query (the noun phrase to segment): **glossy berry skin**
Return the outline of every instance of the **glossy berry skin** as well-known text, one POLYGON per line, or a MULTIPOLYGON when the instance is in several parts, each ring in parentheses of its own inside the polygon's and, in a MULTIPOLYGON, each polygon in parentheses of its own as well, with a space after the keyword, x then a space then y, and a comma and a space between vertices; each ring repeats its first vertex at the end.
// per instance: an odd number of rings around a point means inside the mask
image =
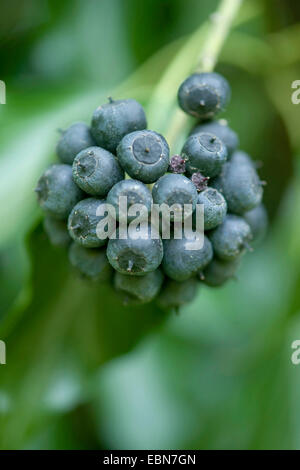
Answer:
POLYGON ((166 275, 170 278, 177 281, 184 281, 190 278, 198 272, 204 269, 211 260, 213 256, 212 246, 208 238, 204 235, 204 243, 202 248, 200 249, 191 250, 189 244, 192 241, 184 237, 181 239, 176 239, 164 240, 164 256, 162 264, 163 269, 166 275))
POLYGON ((93 146, 81 151, 76 157, 73 163, 73 178, 76 184, 84 191, 88 194, 95 196, 104 197, 116 183, 124 178, 124 171, 123 171, 114 155, 106 150, 99 147, 93 146))
POLYGON ((218 178, 211 182, 211 185, 220 191, 224 196, 227 202, 229 212, 240 215, 250 210, 259 205, 262 199, 263 189, 259 178, 252 161, 250 159, 247 155, 242 152, 235 152, 232 156, 231 160, 224 165, 221 173, 218 178))
POLYGON ((91 132, 94 139, 99 146, 115 154, 117 147, 124 136, 134 131, 146 129, 147 127, 147 123, 145 113, 142 106, 135 99, 117 100, 115 101, 110 99, 109 103, 104 104, 96 109, 93 115, 91 126, 91 132))
POLYGON ((107 250, 107 256, 110 263, 115 270, 123 274, 130 275, 141 276, 153 271, 161 264, 163 253, 163 246, 160 238, 151 238, 151 226, 149 225, 141 229, 141 233, 145 238, 134 239, 129 232, 127 239, 119 239, 119 229, 117 229, 115 239, 111 238, 108 243, 107 250))
POLYGON ((61 162, 72 165, 74 159, 77 154, 84 149, 91 146, 95 145, 95 142, 90 132, 90 128, 86 124, 82 122, 78 122, 70 126, 67 130, 62 132, 62 135, 57 145, 56 150, 58 156, 61 162))
MULTIPOLYGON (((180 174, 166 174, 160 178, 154 185, 152 190, 153 202, 160 205, 164 203, 170 207, 175 204, 178 205, 178 213, 182 214, 186 217, 190 215, 190 213, 184 213, 184 204, 190 204, 193 212, 195 210, 198 194, 195 186, 190 179, 180 174)), ((171 220, 174 220, 174 214, 171 212, 171 220)))
POLYGON ((69 249, 69 259, 72 266, 84 277, 92 280, 104 282, 110 279, 113 272, 112 268, 108 262, 106 255, 106 250, 103 248, 86 248, 74 242, 73 242, 69 249))
POLYGON ((160 307, 167 309, 175 308, 176 309, 180 307, 193 300, 196 296, 199 286, 199 285, 195 277, 183 282, 178 282, 171 279, 166 279, 166 280, 157 299, 157 302, 160 307))
POLYGON ((39 205, 47 214, 59 219, 66 219, 74 206, 79 201, 84 197, 84 194, 78 186, 74 182, 72 176, 72 167, 65 164, 54 164, 47 169, 40 178, 37 184, 36 190, 39 205))
POLYGON ((225 144, 217 137, 209 133, 198 133, 200 134, 193 135, 188 138, 182 149, 182 156, 185 158, 187 171, 191 174, 195 172, 199 172, 206 177, 215 177, 220 173, 224 164, 227 160, 227 150, 225 144))
POLYGON ((263 204, 261 204, 249 211, 243 214, 243 217, 250 226, 253 237, 253 241, 255 244, 262 241, 267 231, 268 223, 268 217, 267 212, 263 204))
POLYGON ((204 230, 210 230, 216 227, 221 224, 224 220, 227 212, 227 204, 222 194, 213 188, 208 188, 198 194, 197 204, 203 204, 204 208, 204 230))
POLYGON ((225 121, 221 119, 222 120, 216 121, 206 122, 202 124, 196 126, 192 131, 190 135, 195 135, 203 132, 212 134, 219 138, 226 146, 228 155, 227 159, 229 160, 232 154, 237 148, 239 145, 239 140, 238 136, 235 131, 230 128, 225 121))
POLYGON ((164 277, 162 273, 158 268, 156 270, 147 274, 143 276, 130 276, 126 275, 116 272, 114 278, 114 286, 117 292, 118 292, 122 295, 124 304, 141 303, 147 303, 154 299, 158 293, 162 285, 164 277))
POLYGON ((178 91, 178 102, 183 111, 199 119, 211 119, 225 108, 230 98, 230 87, 226 79, 218 73, 195 73, 188 77, 181 85, 178 91))
POLYGON ((236 272, 240 264, 240 259, 239 257, 231 261, 227 261, 221 260, 214 258, 201 274, 199 274, 200 279, 207 285, 212 287, 216 287, 224 285, 230 279, 234 278, 236 272))
POLYGON ((122 167, 128 174, 128 175, 145 183, 153 183, 168 170, 169 162, 169 147, 163 136, 153 131, 147 130, 130 133, 124 137, 118 146, 117 151, 117 155, 119 162, 122 167))
POLYGON ((227 261, 233 260, 240 256, 244 252, 252 238, 251 229, 247 222, 241 217, 234 215, 228 214, 222 224, 212 231, 209 235, 210 240, 212 244, 214 252, 219 259, 227 261))
POLYGON ((88 198, 79 202, 73 209, 68 219, 68 228, 70 235, 75 242, 87 248, 93 248, 102 246, 107 243, 107 239, 103 240, 98 237, 96 231, 97 225, 103 217, 95 214, 99 206, 106 203, 106 201, 98 198, 88 198))
POLYGON ((127 218, 128 222, 132 221, 136 216, 134 215, 130 216, 128 213, 129 208, 136 204, 141 204, 146 207, 147 211, 146 216, 150 214, 152 203, 152 195, 150 191, 146 185, 139 181, 131 179, 128 179, 117 182, 112 188, 109 192, 107 196, 107 203, 108 203, 115 207, 116 213, 116 219, 119 220, 119 197, 127 197, 127 218))
POLYGON ((60 247, 68 246, 71 241, 71 238, 68 231, 66 221, 54 218, 50 216, 46 216, 44 220, 43 225, 45 231, 52 245, 57 246, 62 246, 60 247))

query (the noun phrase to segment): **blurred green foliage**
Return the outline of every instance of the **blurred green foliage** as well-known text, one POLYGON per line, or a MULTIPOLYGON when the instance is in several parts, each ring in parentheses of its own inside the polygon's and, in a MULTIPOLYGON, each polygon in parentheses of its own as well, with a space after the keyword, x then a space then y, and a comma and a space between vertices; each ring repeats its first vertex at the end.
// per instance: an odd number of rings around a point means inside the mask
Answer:
MULTIPOLYGON (((55 157, 56 128, 68 126, 74 120, 89 120, 92 112, 109 95, 135 98, 141 101, 149 115, 149 128, 166 134, 176 107, 176 93, 179 82, 192 70, 208 26, 199 29, 219 3, 211 0, 126 0, 65 0, 2 0, 1 4, 0 43, 1 78, 7 84, 7 105, 0 105, 0 331, 0 338, 7 342, 7 366, 0 366, 0 448, 235 448, 300 448, 299 369, 290 362, 292 340, 300 338, 300 226, 297 215, 300 211, 299 120, 300 107, 291 103, 291 82, 300 78, 300 11, 296 1, 245 0, 233 30, 224 47, 217 69, 229 79, 234 93, 226 117, 240 136, 242 147, 263 164, 260 175, 267 181, 265 200, 271 219, 269 234, 263 246, 245 259, 238 281, 216 290, 203 287, 192 304, 183 309, 179 317, 166 314, 153 305, 128 309, 120 306, 109 286, 88 285, 70 272, 65 253, 51 247, 40 225, 41 216, 32 190, 40 173, 55 157)), ((184 137, 183 133, 172 145, 175 150, 184 137)))

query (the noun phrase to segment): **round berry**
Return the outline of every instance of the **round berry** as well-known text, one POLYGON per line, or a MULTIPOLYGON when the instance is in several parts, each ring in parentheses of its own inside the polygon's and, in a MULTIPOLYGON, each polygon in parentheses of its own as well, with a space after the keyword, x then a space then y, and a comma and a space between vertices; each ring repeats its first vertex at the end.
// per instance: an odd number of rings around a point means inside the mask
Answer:
POLYGON ((145 113, 142 106, 135 99, 117 100, 115 101, 110 99, 108 103, 101 106, 96 109, 93 115, 91 127, 91 132, 97 144, 101 147, 115 154, 118 145, 124 136, 134 131, 146 129, 147 123, 145 113))
POLYGON ((263 204, 260 205, 247 212, 243 214, 243 217, 250 226, 253 237, 253 242, 258 243, 263 239, 267 231, 268 221, 268 217, 267 212, 263 204))
POLYGON ((133 132, 125 136, 120 143, 117 149, 117 157, 123 169, 133 178, 135 178, 145 183, 153 183, 168 170, 169 163, 169 147, 163 136, 153 131, 145 130, 133 132))
MULTIPOLYGON (((99 208, 102 204, 106 204, 107 201, 96 198, 88 198, 81 201, 75 206, 70 214, 68 221, 68 229, 71 237, 79 244, 88 248, 93 248, 105 245, 108 239, 102 239, 98 237, 97 228, 98 223, 106 216, 97 215, 99 208)), ((107 233, 108 237, 111 233, 107 233)))
POLYGON ((213 246, 214 251, 218 258, 227 261, 233 260, 241 255, 248 247, 248 245, 252 238, 251 229, 247 222, 241 217, 229 214, 225 218, 224 222, 210 233, 209 237, 213 246))
POLYGON ((161 239, 155 229, 149 225, 143 226, 142 224, 140 232, 141 238, 135 238, 129 230, 128 235, 126 239, 119 239, 119 228, 116 232, 116 238, 111 238, 108 243, 107 252, 107 256, 110 263, 116 271, 129 275, 135 275, 139 276, 144 275, 155 270, 161 263, 163 255, 163 247, 161 239))
POLYGON ((204 208, 204 230, 210 230, 216 227, 221 224, 224 220, 227 212, 227 206, 226 202, 224 198, 220 192, 213 188, 207 188, 207 189, 199 193, 198 197, 197 204, 203 204, 204 208))
MULTIPOLYGON (((185 218, 191 215, 191 213, 195 210, 198 194, 195 186, 192 181, 183 175, 177 174, 166 174, 160 178, 154 185, 152 191, 153 200, 155 204, 166 204, 170 209, 172 205, 176 205, 174 208, 174 213, 182 214, 185 218), (184 211, 184 205, 188 203, 191 207, 191 211, 184 211)), ((175 214, 171 214, 171 220, 177 220, 175 214)))
POLYGON ((156 268, 156 270, 147 274, 143 276, 130 276, 126 275, 116 272, 114 279, 114 286, 117 292, 121 294, 123 298, 123 302, 126 304, 139 303, 145 303, 149 302, 155 298, 161 288, 164 276, 160 270, 156 268))
POLYGON ((45 231, 52 245, 57 246, 66 246, 70 243, 71 239, 67 228, 67 224, 65 220, 56 219, 50 216, 46 216, 44 220, 43 225, 45 231))
POLYGON ((227 149, 228 156, 228 160, 232 154, 237 148, 239 145, 239 139, 237 133, 230 128, 225 120, 221 119, 222 120, 208 122, 198 125, 193 129, 190 135, 195 135, 203 132, 212 134, 218 137, 225 145, 227 149))
POLYGON ((226 283, 226 282, 234 277, 240 263, 240 257, 239 257, 231 261, 220 260, 216 258, 213 259, 203 272, 199 274, 199 278, 206 284, 212 287, 220 286, 226 283))
POLYGON ((76 203, 84 197, 84 193, 80 190, 74 182, 72 176, 72 167, 65 164, 54 164, 49 167, 40 178, 35 189, 38 198, 38 202, 42 209, 48 214, 56 218, 62 219, 66 219, 76 203))
POLYGON ((226 79, 218 73, 195 73, 187 78, 181 85, 178 91, 178 99, 180 107, 187 113, 200 119, 210 119, 224 109, 230 98, 230 88, 226 79))
MULTIPOLYGON (((195 243, 196 238, 195 233, 190 232, 187 237, 186 233, 181 239, 176 239, 164 240, 164 255, 162 264, 164 272, 172 279, 178 281, 184 281, 190 278, 199 271, 204 269, 211 260, 213 255, 212 245, 206 236, 204 236, 204 242, 202 248, 196 249, 191 249, 195 243)), ((195 244, 192 248, 196 248, 195 244)))
POLYGON ((124 171, 123 171, 114 155, 106 150, 99 147, 93 146, 81 151, 76 157, 73 163, 73 176, 74 180, 79 187, 87 193, 94 196, 105 197, 113 185, 124 178, 124 171))
POLYGON ((251 166, 255 168, 256 168, 255 162, 253 160, 250 155, 249 155, 245 152, 240 150, 233 152, 234 161, 236 165, 241 165, 243 164, 251 166))
POLYGON ((86 248, 74 242, 73 242, 69 250, 69 258, 71 265, 77 269, 77 270, 82 276, 92 280, 99 281, 103 282, 109 280, 113 272, 112 268, 108 262, 106 255, 106 250, 103 248, 86 248))
POLYGON ((116 211, 116 217, 119 221, 119 205, 121 201, 120 198, 121 197, 127 198, 127 219, 129 223, 131 221, 137 216, 128 214, 128 210, 135 204, 139 204, 143 205, 146 209, 146 214, 144 215, 149 215, 151 210, 152 204, 152 196, 150 191, 146 185, 139 181, 131 179, 126 179, 119 182, 112 187, 107 196, 107 203, 113 205, 116 211))
POLYGON ((187 303, 192 301, 195 297, 197 293, 199 285, 195 277, 183 282, 178 282, 171 279, 166 279, 162 289, 157 299, 157 302, 159 306, 166 309, 173 308, 177 309, 187 303))
POLYGON ((70 126, 66 131, 62 131, 62 135, 57 145, 56 150, 58 156, 62 163, 66 163, 71 165, 76 155, 82 150, 88 147, 95 145, 95 142, 90 133, 90 128, 86 124, 82 122, 78 122, 70 126))
POLYGON ((242 152, 235 152, 232 156, 231 160, 224 165, 221 174, 211 184, 223 194, 227 202, 229 212, 240 215, 259 205, 262 199, 263 191, 262 184, 254 167, 253 163, 247 155, 242 152))
POLYGON ((217 137, 209 133, 200 133, 189 137, 183 147, 182 154, 186 161, 186 168, 189 173, 200 172, 205 176, 210 177, 216 177, 221 171, 223 166, 227 159, 227 150, 225 144, 217 137))

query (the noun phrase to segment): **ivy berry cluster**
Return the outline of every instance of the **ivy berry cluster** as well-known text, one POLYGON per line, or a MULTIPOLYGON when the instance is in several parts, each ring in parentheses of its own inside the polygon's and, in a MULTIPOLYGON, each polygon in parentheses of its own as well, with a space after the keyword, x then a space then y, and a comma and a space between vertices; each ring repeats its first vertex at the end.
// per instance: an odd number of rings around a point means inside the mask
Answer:
POLYGON ((126 304, 145 303, 155 299, 164 308, 176 308, 193 299, 200 283, 218 287, 234 276, 243 255, 265 232, 267 221, 266 211, 262 203, 263 188, 254 163, 248 155, 238 149, 239 143, 237 134, 222 120, 214 120, 225 108, 230 98, 230 88, 226 79, 217 73, 196 73, 187 78, 178 89, 178 102, 182 110, 196 119, 196 124, 183 146, 181 153, 170 158, 170 150, 166 139, 158 133, 147 129, 147 120, 142 106, 135 99, 111 100, 96 109, 89 126, 82 122, 75 123, 63 132, 56 148, 59 163, 51 165, 39 179, 36 189, 39 204, 45 214, 44 228, 52 244, 68 247, 70 264, 84 277, 99 282, 112 282, 117 293, 126 304), (151 214, 153 205, 175 206, 184 219, 191 218, 192 229, 179 238, 174 235, 176 210, 171 213, 170 237, 162 239, 162 219, 156 228, 157 233, 154 238, 151 214), (124 217, 120 204, 120 197, 127 197, 126 219, 128 225, 135 219, 130 210, 136 203, 143 206, 146 223, 141 225, 139 238, 128 231, 127 237, 120 236, 120 222, 124 217), (104 217, 101 206, 105 204, 115 208, 116 230, 107 239, 98 237, 97 227, 104 217), (196 205, 201 203, 204 210, 204 242, 199 249, 190 249, 190 240, 196 236, 196 205), (191 209, 189 214, 182 210, 187 203, 191 209))

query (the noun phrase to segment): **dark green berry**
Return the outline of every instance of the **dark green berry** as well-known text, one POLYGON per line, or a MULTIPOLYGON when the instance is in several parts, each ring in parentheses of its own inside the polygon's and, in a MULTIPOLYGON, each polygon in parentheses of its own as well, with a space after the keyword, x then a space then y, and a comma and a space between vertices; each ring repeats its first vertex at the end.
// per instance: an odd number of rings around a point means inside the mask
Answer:
POLYGON ((127 239, 119 239, 119 229, 117 229, 115 239, 111 238, 108 243, 107 252, 108 260, 115 270, 124 274, 131 275, 141 276, 153 271, 161 264, 163 253, 163 244, 158 234, 156 238, 151 237, 151 230, 154 234, 155 229, 148 224, 146 227, 142 226, 140 232, 141 238, 134 238, 129 230, 127 239))
MULTIPOLYGON (((174 213, 183 214, 185 218, 190 215, 195 210, 198 194, 195 186, 192 181, 183 175, 170 173, 163 176, 154 184, 152 191, 153 200, 155 204, 166 204, 170 209, 172 205, 176 205, 174 208, 174 213), (191 211, 184 212, 184 207, 185 203, 191 205, 191 211)), ((171 214, 171 220, 177 220, 174 214, 171 214)))
POLYGON ((109 103, 102 105, 95 110, 92 120, 91 131, 93 137, 99 146, 115 154, 118 145, 124 136, 130 133, 139 130, 147 129, 147 123, 145 113, 142 106, 137 101, 133 99, 119 100, 115 101, 110 99, 109 103))
MULTIPOLYGON (((150 191, 146 185, 139 181, 131 179, 126 179, 119 182, 112 187, 107 196, 107 203, 111 204, 115 208, 116 212, 116 219, 119 220, 119 205, 121 201, 120 198, 122 197, 127 198, 127 211, 129 211, 132 206, 136 204, 140 204, 144 206, 147 211, 145 215, 148 216, 150 213, 152 205, 152 196, 150 191)), ((127 219, 129 223, 131 221, 137 216, 133 214, 129 215, 127 212, 127 219)))
POLYGON ((45 230, 52 245, 57 246, 67 246, 71 242, 71 238, 68 231, 66 221, 54 218, 50 216, 46 216, 43 223, 44 230, 45 230))
MULTIPOLYGON (((88 198, 81 201, 75 206, 70 214, 68 221, 68 229, 70 234, 74 241, 83 246, 89 248, 99 247, 107 243, 107 239, 100 239, 97 232, 97 224, 107 215, 97 215, 100 207, 102 204, 106 204, 106 201, 98 198, 88 198)), ((110 233, 107 234, 109 237, 110 233)))
POLYGON ((38 181, 37 186, 35 190, 37 194, 39 204, 46 213, 56 218, 62 219, 66 219, 74 206, 79 201, 84 197, 84 194, 78 186, 74 182, 72 176, 72 167, 65 164, 54 164, 47 169, 38 181))
POLYGON ((56 150, 58 156, 62 163, 72 164, 75 157, 79 152, 88 147, 95 145, 95 142, 90 133, 90 128, 86 124, 82 122, 78 122, 70 126, 66 131, 62 131, 62 135, 57 145, 56 150))
POLYGON ((226 283, 226 282, 234 277, 240 263, 240 257, 239 257, 231 261, 226 261, 215 258, 212 260, 202 273, 199 274, 199 278, 206 284, 212 287, 217 287, 222 285, 226 283))
POLYGON ((104 282, 110 279, 113 271, 111 266, 108 262, 105 248, 86 248, 74 242, 73 242, 69 250, 69 258, 71 265, 77 269, 80 274, 88 279, 104 282))
POLYGON ((187 171, 191 174, 195 172, 201 172, 204 176, 213 177, 217 176, 221 171, 223 166, 227 159, 227 150, 225 144, 217 137, 209 133, 201 133, 190 136, 184 145, 182 151, 182 156, 185 158, 187 171))
POLYGON ((234 151, 236 150, 239 145, 239 139, 237 133, 232 130, 227 124, 226 120, 220 119, 222 120, 216 121, 206 122, 202 124, 196 126, 192 131, 190 135, 198 134, 203 132, 212 134, 218 137, 225 145, 227 149, 228 156, 227 158, 229 159, 234 151))
POLYGON ((236 165, 241 165, 243 164, 251 166, 255 168, 256 168, 255 160, 254 162, 253 160, 250 155, 249 156, 246 152, 239 150, 233 153, 234 160, 236 165))
POLYGON ((227 261, 235 259, 241 255, 247 249, 252 238, 251 229, 247 222, 241 217, 234 215, 228 214, 222 224, 212 231, 209 235, 214 251, 218 258, 227 261))
POLYGON ((147 130, 133 132, 125 136, 120 143, 117 149, 117 156, 121 166, 132 178, 135 178, 145 183, 153 183, 168 170, 169 163, 169 147, 163 136, 153 131, 147 130))
POLYGON ((220 175, 211 184, 223 194, 227 202, 229 212, 240 215, 259 205, 262 199, 263 191, 262 184, 259 178, 252 161, 250 159, 244 152, 235 152, 232 156, 231 160, 224 165, 220 175))
POLYGON ((258 243, 262 241, 267 231, 268 221, 268 217, 267 212, 263 204, 261 204, 249 211, 243 214, 243 217, 250 226, 253 237, 253 242, 258 243))
POLYGON ((124 178, 124 172, 113 154, 102 148, 94 146, 81 151, 76 157, 73 163, 73 176, 74 180, 79 187, 87 193, 94 196, 98 196, 102 197, 106 196, 109 191, 116 183, 124 178))
POLYGON ((191 249, 191 243, 195 244, 195 235, 191 232, 188 236, 184 235, 182 239, 176 239, 164 240, 164 256, 162 264, 163 269, 167 276, 176 281, 184 281, 190 278, 198 272, 203 270, 212 259, 213 255, 212 245, 206 236, 204 236, 204 242, 202 247, 198 249, 191 249))
POLYGON ((126 275, 116 272, 114 278, 114 286, 117 291, 122 294, 123 298, 123 302, 126 304, 139 303, 147 303, 154 299, 158 293, 162 285, 164 276, 160 270, 156 268, 156 270, 147 274, 143 276, 130 276, 126 275))
POLYGON ((227 212, 227 205, 225 200, 222 194, 213 188, 208 188, 198 194, 197 204, 203 204, 204 208, 204 230, 210 230, 216 227, 221 224, 224 220, 227 212))
POLYGON ((168 309, 174 308, 177 309, 187 303, 192 301, 196 296, 198 290, 199 284, 195 278, 192 278, 182 282, 178 282, 174 280, 170 279, 166 279, 166 280, 157 299, 158 305, 163 308, 168 309))
POLYGON ((187 78, 181 85, 178 91, 178 101, 181 108, 187 113, 199 119, 211 119, 225 108, 230 98, 230 88, 226 79, 222 76, 216 73, 195 73, 187 78))

